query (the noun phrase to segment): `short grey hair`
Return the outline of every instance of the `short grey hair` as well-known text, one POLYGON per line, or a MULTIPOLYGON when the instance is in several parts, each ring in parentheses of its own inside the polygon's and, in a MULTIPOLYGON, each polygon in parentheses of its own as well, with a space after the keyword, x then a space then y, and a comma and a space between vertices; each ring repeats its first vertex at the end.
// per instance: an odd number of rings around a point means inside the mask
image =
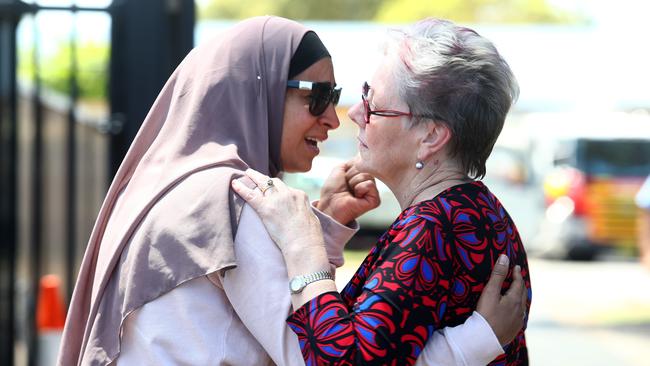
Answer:
POLYGON ((491 42, 471 29, 456 25, 450 21, 428 18, 403 31, 394 32, 386 48, 386 56, 397 58, 393 70, 393 76, 400 97, 409 107, 412 114, 417 117, 412 118, 409 127, 431 120, 448 125, 452 133, 451 155, 458 158, 466 174, 473 178, 484 178, 486 171, 485 164, 502 129, 507 113, 519 94, 518 84, 509 66, 491 42))

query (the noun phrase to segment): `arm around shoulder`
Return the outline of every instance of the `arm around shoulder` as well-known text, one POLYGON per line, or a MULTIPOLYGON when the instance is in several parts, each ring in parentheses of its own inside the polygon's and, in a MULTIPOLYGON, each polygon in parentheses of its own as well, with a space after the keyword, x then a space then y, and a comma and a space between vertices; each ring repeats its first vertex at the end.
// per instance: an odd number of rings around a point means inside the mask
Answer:
POLYGON ((419 357, 416 364, 418 366, 438 366, 449 365, 478 366, 486 365, 504 352, 496 336, 487 322, 476 310, 464 323, 455 327, 447 327, 434 333, 432 337, 428 342, 419 357))

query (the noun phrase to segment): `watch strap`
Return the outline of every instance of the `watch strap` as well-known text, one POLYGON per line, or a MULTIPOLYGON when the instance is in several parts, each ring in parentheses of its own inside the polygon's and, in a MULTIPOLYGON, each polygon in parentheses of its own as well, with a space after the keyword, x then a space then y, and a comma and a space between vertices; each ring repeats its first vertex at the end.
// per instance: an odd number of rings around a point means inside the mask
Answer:
POLYGON ((300 275, 295 277, 290 281, 301 280, 302 284, 300 288, 294 291, 292 288, 292 293, 299 293, 308 285, 315 282, 322 280, 334 280, 333 274, 329 271, 323 270, 324 271, 319 271, 311 273, 304 275, 300 275))

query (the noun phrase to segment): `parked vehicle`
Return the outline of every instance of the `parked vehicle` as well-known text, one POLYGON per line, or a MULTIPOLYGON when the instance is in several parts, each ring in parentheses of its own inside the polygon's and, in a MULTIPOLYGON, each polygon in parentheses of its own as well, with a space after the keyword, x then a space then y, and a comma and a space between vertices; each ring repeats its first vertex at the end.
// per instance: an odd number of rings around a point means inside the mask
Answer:
POLYGON ((546 206, 545 217, 542 221, 535 247, 543 247, 544 252, 573 259, 590 260, 606 247, 631 252, 636 250, 636 210, 633 198, 650 171, 650 116, 618 113, 596 116, 558 115, 538 115, 533 118, 535 124, 554 134, 539 137, 540 146, 535 152, 542 154, 544 149, 552 153, 552 165, 545 175, 543 184, 546 206))

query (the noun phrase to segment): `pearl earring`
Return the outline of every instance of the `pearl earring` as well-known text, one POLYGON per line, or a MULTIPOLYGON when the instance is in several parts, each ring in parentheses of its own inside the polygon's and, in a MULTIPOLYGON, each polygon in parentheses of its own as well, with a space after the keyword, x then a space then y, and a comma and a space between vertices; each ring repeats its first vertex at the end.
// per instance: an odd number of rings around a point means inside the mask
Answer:
POLYGON ((418 161, 417 163, 416 161, 415 168, 419 170, 423 168, 423 163, 420 161, 418 161))

